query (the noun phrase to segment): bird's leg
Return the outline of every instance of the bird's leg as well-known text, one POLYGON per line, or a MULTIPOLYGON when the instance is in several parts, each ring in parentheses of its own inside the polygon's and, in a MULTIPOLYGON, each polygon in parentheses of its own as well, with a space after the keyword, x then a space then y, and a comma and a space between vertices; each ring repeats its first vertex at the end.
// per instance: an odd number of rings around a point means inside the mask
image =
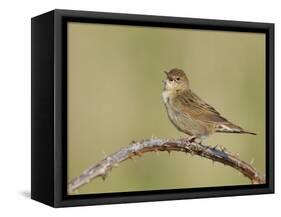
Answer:
POLYGON ((190 143, 195 142, 197 142, 195 141, 199 138, 195 136, 190 136, 186 138, 186 141, 190 143))
POLYGON ((186 143, 185 144, 185 148, 188 149, 191 154, 193 153, 192 149, 191 151, 189 147, 190 143, 194 143, 194 142, 200 146, 205 149, 209 147, 204 146, 202 143, 202 142, 204 138, 195 136, 190 136, 185 139, 186 143))
POLYGON ((188 151, 192 156, 194 154, 192 150, 191 150, 189 146, 190 144, 191 143, 196 142, 197 137, 195 136, 189 136, 183 140, 185 140, 185 146, 184 144, 186 151, 187 149, 187 153, 188 151))

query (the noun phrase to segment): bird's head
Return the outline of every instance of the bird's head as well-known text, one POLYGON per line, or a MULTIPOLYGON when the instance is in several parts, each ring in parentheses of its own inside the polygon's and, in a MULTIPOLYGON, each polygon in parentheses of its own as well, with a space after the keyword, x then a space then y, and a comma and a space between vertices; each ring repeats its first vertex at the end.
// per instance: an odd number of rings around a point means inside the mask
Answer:
POLYGON ((189 89, 189 81, 186 75, 183 70, 175 68, 167 72, 168 71, 164 71, 167 77, 165 81, 164 82, 164 89, 170 91, 180 92, 189 89))

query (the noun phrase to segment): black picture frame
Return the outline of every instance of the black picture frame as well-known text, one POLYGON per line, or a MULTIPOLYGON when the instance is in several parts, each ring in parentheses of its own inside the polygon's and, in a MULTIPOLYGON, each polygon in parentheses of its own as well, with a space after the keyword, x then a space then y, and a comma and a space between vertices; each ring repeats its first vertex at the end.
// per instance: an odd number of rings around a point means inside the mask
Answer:
POLYGON ((58 207, 135 202, 214 197, 259 194, 274 193, 274 23, 263 23, 216 20, 155 16, 109 13, 63 10, 54 10, 39 16, 32 18, 31 40, 32 62, 31 66, 32 92, 32 117, 31 170, 32 174, 31 181, 31 198, 54 207, 58 207), (66 54, 67 50, 66 25, 69 21, 140 26, 217 30, 248 32, 261 32, 266 34, 266 159, 266 184, 256 185, 199 188, 193 189, 163 190, 116 193, 109 193, 90 195, 67 195, 66 191, 67 185, 66 175, 67 125, 67 64, 66 54))

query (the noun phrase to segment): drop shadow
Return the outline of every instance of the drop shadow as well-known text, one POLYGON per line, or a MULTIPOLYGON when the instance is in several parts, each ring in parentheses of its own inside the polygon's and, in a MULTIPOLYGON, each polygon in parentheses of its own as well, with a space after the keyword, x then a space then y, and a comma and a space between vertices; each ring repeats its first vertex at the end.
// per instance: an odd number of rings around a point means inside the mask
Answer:
POLYGON ((20 192, 19 192, 21 196, 22 196, 29 199, 31 198, 31 193, 29 191, 25 190, 20 192))

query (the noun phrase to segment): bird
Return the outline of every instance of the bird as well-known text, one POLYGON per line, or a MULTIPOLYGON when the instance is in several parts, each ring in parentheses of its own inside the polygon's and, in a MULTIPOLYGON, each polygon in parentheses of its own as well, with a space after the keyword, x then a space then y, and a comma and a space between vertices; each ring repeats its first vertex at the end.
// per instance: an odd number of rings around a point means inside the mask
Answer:
POLYGON ((176 68, 174 68, 169 71, 164 71, 166 75, 166 79, 163 81, 164 85, 162 93, 162 99, 166 108, 167 114, 169 119, 176 128, 180 131, 186 134, 190 140, 198 139, 201 141, 211 135, 218 132, 221 133, 235 133, 257 135, 255 133, 245 130, 241 127, 229 121, 225 118, 213 107, 208 104, 204 101, 190 89, 189 79, 188 78, 183 70, 176 68))

